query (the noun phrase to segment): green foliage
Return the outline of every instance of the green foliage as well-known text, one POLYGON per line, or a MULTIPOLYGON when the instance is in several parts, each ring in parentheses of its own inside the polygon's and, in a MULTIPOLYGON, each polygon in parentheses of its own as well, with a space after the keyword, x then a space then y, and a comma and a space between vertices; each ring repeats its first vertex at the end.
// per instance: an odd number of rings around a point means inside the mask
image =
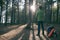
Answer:
POLYGON ((4 4, 4 1, 2 0, 0 0, 0 6, 4 4))
POLYGON ((59 1, 60 3, 60 0, 58 0, 59 1))

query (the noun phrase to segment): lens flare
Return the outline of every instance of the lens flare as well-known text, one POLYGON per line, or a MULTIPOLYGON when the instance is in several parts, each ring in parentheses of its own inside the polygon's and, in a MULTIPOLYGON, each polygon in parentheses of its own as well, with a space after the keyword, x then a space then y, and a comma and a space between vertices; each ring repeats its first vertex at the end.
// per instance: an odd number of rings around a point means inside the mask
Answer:
POLYGON ((33 5, 29 8, 33 11, 31 12, 35 12, 36 8, 35 5, 33 5))

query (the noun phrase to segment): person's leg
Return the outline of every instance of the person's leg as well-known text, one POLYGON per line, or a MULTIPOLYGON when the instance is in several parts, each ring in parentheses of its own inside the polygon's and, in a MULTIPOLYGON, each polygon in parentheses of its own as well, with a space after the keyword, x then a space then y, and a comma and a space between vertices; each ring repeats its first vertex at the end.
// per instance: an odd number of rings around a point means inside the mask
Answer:
POLYGON ((44 30, 43 21, 41 21, 42 31, 43 36, 44 34, 44 30))
POLYGON ((38 35, 40 35, 40 21, 38 21, 38 35))

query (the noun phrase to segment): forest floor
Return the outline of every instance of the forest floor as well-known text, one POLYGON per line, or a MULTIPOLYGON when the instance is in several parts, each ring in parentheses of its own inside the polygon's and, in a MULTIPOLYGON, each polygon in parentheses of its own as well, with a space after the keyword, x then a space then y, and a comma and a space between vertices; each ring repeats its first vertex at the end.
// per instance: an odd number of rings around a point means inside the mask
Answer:
POLYGON ((25 25, 13 25, 5 27, 1 27, 0 25, 0 40, 60 40, 60 25, 58 24, 53 24, 55 28, 57 32, 57 37, 48 38, 47 35, 47 31, 46 30, 48 26, 53 25, 51 24, 44 24, 44 35, 42 35, 42 29, 40 29, 40 36, 37 36, 37 31, 38 33, 37 28, 38 28, 36 24, 32 24, 34 25, 30 27, 33 29, 27 28, 29 29, 25 28, 28 27, 26 23, 25 25))

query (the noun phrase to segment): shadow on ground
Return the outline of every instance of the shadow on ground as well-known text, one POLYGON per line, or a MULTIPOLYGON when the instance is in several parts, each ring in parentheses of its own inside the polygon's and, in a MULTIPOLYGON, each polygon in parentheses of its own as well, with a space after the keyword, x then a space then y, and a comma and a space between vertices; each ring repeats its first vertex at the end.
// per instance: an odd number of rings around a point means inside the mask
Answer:
POLYGON ((29 40, 30 30, 25 28, 19 33, 17 34, 19 35, 17 35, 13 38, 9 40, 19 40, 17 39, 22 40, 29 40))
POLYGON ((9 26, 3 26, 3 28, 0 27, 1 28, 0 31, 0 35, 2 35, 10 31, 19 27, 20 25, 15 26, 17 27, 9 26), (13 28, 8 28, 8 27, 12 27, 13 28))
MULTIPOLYGON (((9 40, 31 40, 29 39, 30 37, 30 32, 32 29, 28 28, 28 24, 27 27, 23 29, 20 33, 13 38, 9 40)), ((32 33, 33 34, 32 37, 33 35, 32 40, 35 40, 34 31, 33 29, 32 33)))

